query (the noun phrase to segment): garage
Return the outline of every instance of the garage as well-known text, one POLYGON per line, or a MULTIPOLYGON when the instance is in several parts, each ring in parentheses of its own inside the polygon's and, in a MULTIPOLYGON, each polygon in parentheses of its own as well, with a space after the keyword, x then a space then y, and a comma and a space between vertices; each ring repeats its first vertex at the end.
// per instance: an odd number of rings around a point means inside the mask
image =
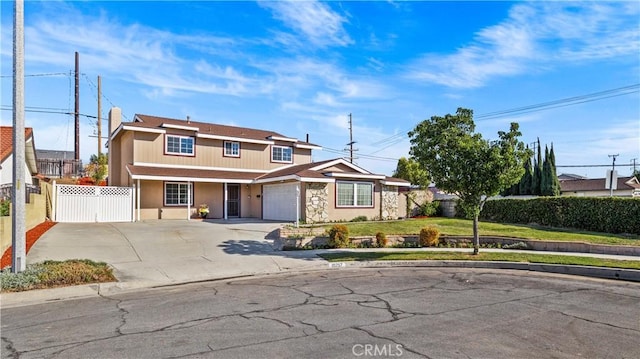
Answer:
POLYGON ((283 184, 263 185, 263 219, 267 220, 296 221, 297 213, 297 207, 296 203, 297 193, 297 183, 281 183, 283 184))

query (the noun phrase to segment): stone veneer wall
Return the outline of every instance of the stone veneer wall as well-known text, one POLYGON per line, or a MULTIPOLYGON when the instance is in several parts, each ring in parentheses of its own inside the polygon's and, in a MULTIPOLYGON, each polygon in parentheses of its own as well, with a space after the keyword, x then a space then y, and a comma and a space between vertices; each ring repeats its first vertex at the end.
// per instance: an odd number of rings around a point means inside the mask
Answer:
POLYGON ((327 183, 306 183, 306 200, 305 217, 306 223, 316 223, 320 222, 323 223, 329 221, 329 192, 327 183))
POLYGON ((381 197, 380 216, 382 220, 394 219, 398 219, 398 187, 393 186, 382 185, 381 197))

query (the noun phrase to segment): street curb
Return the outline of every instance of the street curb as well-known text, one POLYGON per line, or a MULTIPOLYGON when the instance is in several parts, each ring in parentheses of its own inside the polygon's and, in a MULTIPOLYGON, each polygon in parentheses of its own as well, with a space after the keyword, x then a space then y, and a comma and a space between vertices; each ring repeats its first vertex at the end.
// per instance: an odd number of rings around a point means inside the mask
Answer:
POLYGON ((463 268, 494 269, 504 269, 542 272, 609 279, 640 282, 640 270, 602 267, 571 265, 528 263, 521 262, 477 261, 459 261, 435 260, 395 261, 392 260, 388 261, 368 261, 330 262, 335 267, 432 267, 463 268))
POLYGON ((328 262, 303 268, 290 268, 278 271, 249 273, 235 276, 205 278, 192 281, 169 282, 165 283, 157 282, 118 282, 98 283, 64 287, 17 292, 3 293, 0 297, 0 307, 4 309, 71 300, 130 293, 142 290, 151 290, 191 284, 230 280, 240 280, 269 275, 290 274, 328 270, 338 270, 344 268, 386 268, 401 267, 434 268, 442 267, 451 268, 501 269, 551 273, 636 282, 640 282, 640 270, 570 265, 546 264, 515 262, 465 261, 457 260, 453 261, 441 260, 410 260, 402 261, 391 260, 387 261, 362 261, 328 262))

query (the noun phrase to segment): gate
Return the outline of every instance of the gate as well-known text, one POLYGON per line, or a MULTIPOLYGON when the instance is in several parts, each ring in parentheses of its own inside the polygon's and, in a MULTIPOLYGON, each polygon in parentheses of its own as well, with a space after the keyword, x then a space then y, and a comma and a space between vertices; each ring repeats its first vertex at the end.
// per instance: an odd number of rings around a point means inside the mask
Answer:
POLYGON ((55 216, 54 221, 59 222, 132 222, 134 219, 134 197, 133 188, 127 187, 99 186, 69 185, 55 185, 55 216))

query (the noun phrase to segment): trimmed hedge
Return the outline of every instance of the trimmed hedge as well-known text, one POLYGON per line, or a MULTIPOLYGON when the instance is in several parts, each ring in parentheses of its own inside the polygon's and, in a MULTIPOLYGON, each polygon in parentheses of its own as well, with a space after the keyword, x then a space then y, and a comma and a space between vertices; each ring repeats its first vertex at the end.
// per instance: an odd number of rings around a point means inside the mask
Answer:
POLYGON ((510 199, 492 200, 486 202, 480 215, 480 219, 501 223, 516 223, 529 224, 533 223, 545 226, 569 228, 591 231, 617 234, 617 233, 640 234, 640 199, 630 198, 604 197, 541 197, 533 199, 510 199))

